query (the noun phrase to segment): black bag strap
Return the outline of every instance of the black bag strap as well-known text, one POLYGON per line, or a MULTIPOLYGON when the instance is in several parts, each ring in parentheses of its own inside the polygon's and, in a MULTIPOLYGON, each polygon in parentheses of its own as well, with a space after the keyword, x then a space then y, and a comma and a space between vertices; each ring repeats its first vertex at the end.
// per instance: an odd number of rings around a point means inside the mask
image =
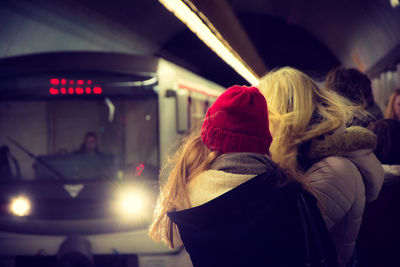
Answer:
POLYGON ((297 201, 298 205, 304 233, 306 250, 306 266, 311 266, 311 254, 310 243, 312 237, 317 245, 318 254, 319 256, 320 266, 328 266, 328 265, 324 249, 314 220, 313 216, 310 211, 306 200, 304 196, 303 192, 300 192, 298 196, 297 201), (311 234, 309 231, 310 228, 311 234))

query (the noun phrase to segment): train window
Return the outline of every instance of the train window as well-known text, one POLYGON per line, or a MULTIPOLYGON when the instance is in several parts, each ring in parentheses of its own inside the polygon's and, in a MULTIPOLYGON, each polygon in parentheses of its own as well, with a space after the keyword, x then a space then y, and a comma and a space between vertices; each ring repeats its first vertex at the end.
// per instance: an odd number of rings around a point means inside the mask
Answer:
POLYGON ((47 74, 39 73, 5 76, 0 79, 0 128, 1 166, 1 180, 49 180, 112 179, 134 177, 158 179, 159 158, 158 139, 158 109, 157 94, 153 91, 154 81, 144 86, 137 76, 132 75, 85 71, 85 72, 51 73, 47 74))
POLYGON ((2 175, 2 179, 22 179, 26 180, 37 179, 93 179, 97 178, 112 179, 127 177, 143 176, 153 169, 152 178, 157 179, 158 157, 158 148, 157 121, 158 113, 156 97, 127 98, 123 99, 110 97, 106 99, 102 98, 87 99, 83 98, 32 100, 22 99, 2 100, 0 107, 0 142, 3 147, 7 147, 4 162, 8 170, 8 174, 2 175), (136 170, 140 165, 140 172, 136 170))
POLYGON ((178 90, 177 92, 172 94, 176 97, 176 103, 177 125, 177 132, 180 133, 184 133, 189 130, 190 126, 189 112, 190 102, 189 92, 186 90, 178 90))
POLYGON ((191 127, 201 126, 202 122, 203 122, 206 111, 204 107, 205 107, 205 101, 207 100, 191 97, 190 106, 190 123, 191 127))
POLYGON ((179 132, 182 133, 190 128, 198 128, 201 126, 208 108, 214 103, 219 94, 218 93, 203 86, 191 83, 191 82, 181 80, 179 84, 179 97, 177 97, 178 127, 179 125, 179 123, 187 125, 180 122, 188 122, 188 127, 184 128, 184 127, 178 128, 178 133, 179 132), (187 105, 182 104, 187 102, 187 105), (179 131, 182 128, 184 131, 179 131))

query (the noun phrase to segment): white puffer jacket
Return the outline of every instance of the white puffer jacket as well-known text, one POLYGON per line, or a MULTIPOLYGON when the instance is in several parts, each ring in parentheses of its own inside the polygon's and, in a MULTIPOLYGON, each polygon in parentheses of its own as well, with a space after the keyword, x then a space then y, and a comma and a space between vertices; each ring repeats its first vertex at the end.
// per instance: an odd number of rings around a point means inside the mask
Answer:
POLYGON ((376 145, 376 136, 370 131, 361 127, 351 127, 346 130, 344 127, 339 129, 332 134, 313 140, 305 156, 312 162, 316 162, 308 170, 305 175, 305 181, 316 196, 318 200, 321 211, 336 247, 338 258, 339 266, 344 266, 350 259, 353 253, 355 243, 360 227, 363 213, 366 201, 372 201, 376 199, 381 188, 384 178, 384 171, 379 161, 372 152, 372 148, 376 145))

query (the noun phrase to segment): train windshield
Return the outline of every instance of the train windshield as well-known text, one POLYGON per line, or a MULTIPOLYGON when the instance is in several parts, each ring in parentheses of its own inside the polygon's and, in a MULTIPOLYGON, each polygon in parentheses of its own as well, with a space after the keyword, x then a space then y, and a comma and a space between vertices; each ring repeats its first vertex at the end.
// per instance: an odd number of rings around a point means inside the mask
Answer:
MULTIPOLYGON (((151 87, 136 93, 131 89, 124 95, 106 92, 117 92, 122 88, 103 87, 93 84, 92 80, 54 79, 50 78, 44 94, 32 94, 33 91, 24 91, 21 86, 10 89, 9 82, 1 88, 6 96, 0 100, 0 172, 1 181, 56 181, 75 181, 101 179, 158 179, 159 156, 158 143, 158 108, 157 95, 151 87), (6 93, 13 89, 14 94, 6 93)), ((20 85, 24 82, 20 81, 14 84, 20 85)))

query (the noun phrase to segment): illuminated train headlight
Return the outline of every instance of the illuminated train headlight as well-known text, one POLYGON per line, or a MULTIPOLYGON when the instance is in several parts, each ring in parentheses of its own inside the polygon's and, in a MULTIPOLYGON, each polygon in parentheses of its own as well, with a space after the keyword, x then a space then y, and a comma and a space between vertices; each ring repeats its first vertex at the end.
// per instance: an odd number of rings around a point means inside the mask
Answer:
POLYGON ((139 195, 135 193, 131 193, 123 196, 120 201, 122 201, 120 203, 121 211, 127 214, 134 214, 140 212, 143 208, 143 198, 139 195))
POLYGON ((22 197, 18 197, 11 200, 10 206, 10 210, 13 215, 20 216, 26 216, 30 214, 31 210, 31 203, 29 199, 21 196, 22 197))
POLYGON ((142 215, 145 210, 145 208, 147 201, 146 195, 142 192, 134 190, 125 190, 127 191, 120 192, 119 195, 117 203, 117 208, 120 214, 124 216, 128 216, 129 217, 133 215, 142 215))

